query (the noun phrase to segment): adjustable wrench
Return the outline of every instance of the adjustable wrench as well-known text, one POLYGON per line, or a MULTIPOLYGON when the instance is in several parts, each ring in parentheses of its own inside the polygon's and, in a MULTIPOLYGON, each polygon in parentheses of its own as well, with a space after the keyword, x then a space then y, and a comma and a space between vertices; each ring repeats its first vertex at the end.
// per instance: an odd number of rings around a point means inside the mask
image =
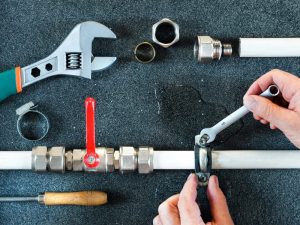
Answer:
POLYGON ((92 43, 95 38, 110 38, 115 39, 116 35, 107 27, 99 23, 91 21, 87 21, 79 24, 74 28, 58 48, 49 56, 37 62, 23 68, 19 67, 0 73, 0 101, 11 95, 16 94, 21 92, 23 88, 41 80, 46 78, 58 75, 69 75, 77 77, 82 77, 91 79, 91 72, 105 69, 116 61, 116 57, 93 57, 92 52, 92 43))
MULTIPOLYGON (((229 115, 212 127, 203 129, 201 130, 200 134, 195 136, 195 141, 196 145, 204 145, 210 143, 215 140, 217 134, 219 133, 240 119, 248 113, 249 111, 244 105, 237 110, 229 115)), ((272 97, 276 96, 280 93, 279 88, 275 85, 270 85, 267 90, 260 94, 260 96, 265 97, 272 97)))

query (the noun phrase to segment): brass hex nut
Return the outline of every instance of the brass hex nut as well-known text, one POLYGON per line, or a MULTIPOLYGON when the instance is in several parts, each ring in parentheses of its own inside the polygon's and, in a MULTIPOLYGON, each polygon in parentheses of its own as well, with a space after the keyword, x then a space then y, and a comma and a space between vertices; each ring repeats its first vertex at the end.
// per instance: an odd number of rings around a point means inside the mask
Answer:
POLYGON ((138 172, 141 174, 147 174, 153 172, 153 155, 154 151, 152 147, 139 147, 138 156, 138 172))
POLYGON ((152 26, 152 38, 153 42, 165 48, 167 48, 179 41, 179 28, 178 24, 167 18, 165 18, 156 23, 152 26))
POLYGON ((49 169, 50 171, 63 172, 65 171, 65 148, 63 147, 52 147, 48 152, 48 157, 49 162, 48 160, 49 169))
POLYGON ((37 172, 46 171, 47 169, 47 147, 43 146, 37 146, 32 149, 32 169, 37 172))

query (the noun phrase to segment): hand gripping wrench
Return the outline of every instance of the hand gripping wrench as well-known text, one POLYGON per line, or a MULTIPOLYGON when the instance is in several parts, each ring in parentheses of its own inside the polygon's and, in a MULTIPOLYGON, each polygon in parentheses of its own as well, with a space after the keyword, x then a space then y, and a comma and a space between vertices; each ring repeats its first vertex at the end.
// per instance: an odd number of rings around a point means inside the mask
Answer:
MULTIPOLYGON (((240 119, 248 113, 249 111, 244 105, 237 110, 231 114, 226 117, 222 120, 212 127, 201 130, 200 134, 195 136, 195 141, 196 145, 198 145, 202 146, 206 144, 210 143, 215 140, 217 134, 219 133, 240 119)), ((265 97, 273 97, 277 96, 280 92, 278 87, 275 85, 270 85, 267 90, 260 94, 260 96, 265 97)))
POLYGON ((92 43, 95 38, 110 38, 115 39, 116 35, 107 27, 99 23, 91 21, 86 21, 75 26, 75 27, 58 48, 49 56, 37 62, 23 68, 19 67, 0 73, 0 101, 11 95, 21 92, 23 88, 41 80, 46 78, 58 75, 69 75, 91 79, 91 72, 103 70, 115 62, 116 57, 94 57, 92 54, 92 43))

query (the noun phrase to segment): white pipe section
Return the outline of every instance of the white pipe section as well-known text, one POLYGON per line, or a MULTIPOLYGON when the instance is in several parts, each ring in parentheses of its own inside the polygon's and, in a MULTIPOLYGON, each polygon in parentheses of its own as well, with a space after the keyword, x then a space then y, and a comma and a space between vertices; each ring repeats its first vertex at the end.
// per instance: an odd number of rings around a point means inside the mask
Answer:
POLYGON ((240 38, 239 41, 240 41, 239 52, 240 57, 300 57, 300 38, 240 38))
MULTIPOLYGON (((226 150, 218 151, 212 150, 212 169, 300 169, 300 151, 296 150, 280 150, 276 151, 272 150, 226 150)), ((154 170, 161 169, 159 170, 178 169, 194 169, 194 151, 154 151, 154 170)))
POLYGON ((31 151, 0 151, 0 170, 31 170, 31 159, 32 159, 31 155, 31 151))
MULTIPOLYGON (((271 150, 222 150, 220 151, 212 150, 212 169, 300 169, 300 150, 277 150, 279 151, 271 150)), ((190 170, 194 169, 194 151, 189 150, 187 151, 168 151, 161 150, 157 151, 154 151, 153 162, 154 170, 190 170)), ((31 170, 31 151, 0 151, 0 170, 31 170)))
POLYGON ((162 150, 156 151, 155 149, 153 157, 153 166, 154 170, 174 170, 195 169, 194 158, 194 151, 166 151, 162 150))
POLYGON ((239 150, 237 151, 231 150, 233 151, 212 151, 212 169, 300 169, 300 150, 282 150, 278 151, 270 150, 269 151, 265 150, 251 150, 243 151, 239 150))

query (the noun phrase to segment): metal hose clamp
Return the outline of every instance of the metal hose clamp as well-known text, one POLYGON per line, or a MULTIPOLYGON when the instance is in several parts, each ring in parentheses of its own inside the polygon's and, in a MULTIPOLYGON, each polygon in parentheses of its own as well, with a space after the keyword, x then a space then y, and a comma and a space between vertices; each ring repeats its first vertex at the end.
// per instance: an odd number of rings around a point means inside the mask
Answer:
POLYGON ((209 179, 211 170, 212 160, 211 153, 211 149, 208 147, 196 145, 194 146, 195 160, 195 173, 198 177, 200 187, 201 186, 207 186, 209 179))
POLYGON ((48 118, 41 112, 36 109, 38 107, 33 102, 29 102, 20 107, 16 110, 16 114, 19 116, 17 122, 17 128, 19 135, 23 138, 27 140, 33 141, 37 141, 42 139, 47 135, 50 126, 48 118))

